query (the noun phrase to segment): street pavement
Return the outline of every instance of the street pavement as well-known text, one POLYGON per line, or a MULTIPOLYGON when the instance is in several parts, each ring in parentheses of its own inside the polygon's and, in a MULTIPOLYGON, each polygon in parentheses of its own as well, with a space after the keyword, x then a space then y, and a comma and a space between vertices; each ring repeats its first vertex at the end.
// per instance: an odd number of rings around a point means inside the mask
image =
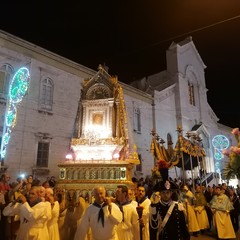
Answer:
MULTIPOLYGON (((214 237, 214 235, 210 233, 205 233, 207 234, 201 234, 196 237, 195 236, 191 236, 191 240, 212 240, 217 239, 215 235, 214 237)), ((240 240, 240 231, 238 231, 236 240, 240 240)))
POLYGON ((217 238, 206 235, 202 235, 202 234, 196 237, 192 236, 191 235, 191 240, 212 240, 217 238))

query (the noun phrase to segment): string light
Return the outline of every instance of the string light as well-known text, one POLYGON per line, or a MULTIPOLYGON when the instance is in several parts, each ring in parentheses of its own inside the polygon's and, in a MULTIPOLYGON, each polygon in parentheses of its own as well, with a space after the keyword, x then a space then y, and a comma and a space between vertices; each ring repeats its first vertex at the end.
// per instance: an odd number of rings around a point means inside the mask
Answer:
POLYGON ((29 80, 30 76, 28 68, 24 67, 22 67, 17 71, 13 77, 9 87, 8 100, 5 117, 3 134, 1 146, 1 159, 3 159, 6 155, 6 149, 10 139, 10 137, 12 130, 16 123, 17 117, 17 107, 21 102, 27 91, 29 86, 29 80))

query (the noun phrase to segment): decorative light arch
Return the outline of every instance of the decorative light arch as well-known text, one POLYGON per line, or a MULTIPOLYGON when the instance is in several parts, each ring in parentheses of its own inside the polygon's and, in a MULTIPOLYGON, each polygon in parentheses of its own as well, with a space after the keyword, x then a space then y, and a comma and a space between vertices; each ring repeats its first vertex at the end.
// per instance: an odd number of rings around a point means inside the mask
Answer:
POLYGON ((216 161, 215 162, 215 168, 217 172, 220 172, 220 165, 219 161, 224 158, 224 156, 222 152, 223 150, 228 148, 230 144, 229 141, 229 140, 226 136, 222 135, 216 135, 212 140, 212 144, 214 148, 214 157, 216 161))
POLYGON ((17 117, 17 107, 21 102, 27 91, 29 86, 29 80, 30 76, 28 68, 24 67, 23 67, 19 69, 18 70, 13 77, 9 87, 8 98, 8 99, 5 116, 4 126, 2 138, 1 149, 1 159, 2 159, 6 156, 6 152, 7 146, 9 142, 11 133, 16 123, 17 117))

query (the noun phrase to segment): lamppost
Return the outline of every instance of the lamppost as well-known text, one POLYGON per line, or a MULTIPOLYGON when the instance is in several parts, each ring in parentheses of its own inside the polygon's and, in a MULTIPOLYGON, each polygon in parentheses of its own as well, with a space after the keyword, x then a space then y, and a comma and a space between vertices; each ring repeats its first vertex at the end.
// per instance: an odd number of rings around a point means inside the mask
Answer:
POLYGON ((178 143, 177 156, 178 154, 182 161, 182 176, 183 182, 185 185, 186 181, 185 176, 185 171, 184 160, 182 148, 183 147, 182 144, 183 143, 182 138, 183 138, 182 133, 183 131, 181 126, 178 126, 176 132, 177 130, 178 136, 178 143))
MULTIPOLYGON (((156 139, 156 136, 155 138, 156 134, 155 129, 153 128, 150 133, 151 136, 152 134, 152 142, 153 144, 153 139, 156 139)), ((156 157, 154 153, 153 152, 154 158, 154 167, 156 164, 156 157)), ((154 149, 151 149, 151 151, 155 151, 155 150, 155 146, 150 146, 154 148, 154 149)))
MULTIPOLYGON (((202 140, 199 135, 196 136, 196 140, 197 142, 199 147, 198 150, 197 154, 198 162, 199 164, 199 155, 202 155, 202 153, 199 153, 200 149, 201 146, 201 148, 203 147, 202 142, 202 140)), ((203 172, 204 170, 204 176, 206 183, 206 187, 207 185, 206 170, 206 163, 204 158, 202 158, 203 172)))
POLYGON ((189 153, 190 157, 190 165, 191 169, 192 181, 193 189, 195 192, 195 184, 193 171, 192 156, 192 146, 191 137, 195 136, 194 135, 188 131, 186 134, 186 138, 187 136, 189 143, 190 141, 191 146, 190 144, 191 148, 190 146, 190 155, 189 153))

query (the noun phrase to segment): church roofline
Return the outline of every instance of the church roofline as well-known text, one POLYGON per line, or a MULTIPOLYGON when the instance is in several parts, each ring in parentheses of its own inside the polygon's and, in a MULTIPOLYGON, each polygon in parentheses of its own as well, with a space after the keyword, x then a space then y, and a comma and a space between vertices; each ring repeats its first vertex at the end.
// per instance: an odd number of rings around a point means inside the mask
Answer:
POLYGON ((37 59, 38 60, 43 62, 48 60, 52 60, 51 64, 56 67, 59 68, 58 64, 61 64, 63 69, 66 71, 77 75, 77 72, 80 71, 86 74, 86 78, 96 73, 96 71, 77 63, 59 55, 27 41, 11 34, 4 31, 0 30, 0 37, 1 45, 14 51, 20 52, 24 55, 28 57, 37 59), (65 66, 69 67, 68 68, 67 70, 65 66), (46 58, 48 59, 43 59, 46 58))
POLYGON ((194 50, 199 61, 202 65, 204 69, 207 67, 204 63, 194 43, 191 36, 188 37, 181 41, 176 43, 177 42, 172 42, 168 49, 170 51, 175 48, 177 48, 181 50, 183 49, 184 50, 188 44, 189 45, 194 49, 192 50, 194 50))
POLYGON ((153 98, 151 94, 144 92, 132 86, 119 81, 119 82, 122 87, 124 91, 123 90, 124 94, 126 90, 127 91, 139 97, 144 98, 148 101, 152 101, 153 98))

